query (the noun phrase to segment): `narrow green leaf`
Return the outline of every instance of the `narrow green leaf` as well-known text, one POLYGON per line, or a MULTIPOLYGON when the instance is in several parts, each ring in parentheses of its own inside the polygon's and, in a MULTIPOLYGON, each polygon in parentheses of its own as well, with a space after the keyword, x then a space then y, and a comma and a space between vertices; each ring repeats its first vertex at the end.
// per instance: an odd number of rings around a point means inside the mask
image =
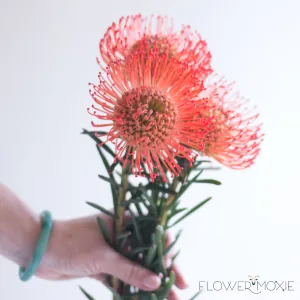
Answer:
POLYGON ((161 271, 165 276, 167 273, 167 271, 165 266, 164 255, 164 230, 162 226, 160 225, 158 225, 154 234, 152 237, 153 244, 156 244, 157 246, 157 257, 160 269, 160 273, 161 271))
POLYGON ((172 209, 175 210, 179 209, 176 207, 178 207, 180 203, 179 199, 178 199, 175 201, 174 202, 172 206, 172 209))
POLYGON ((86 292, 83 288, 79 286, 79 287, 81 291, 87 298, 87 299, 91 300, 95 300, 91 295, 86 292))
POLYGON ((84 131, 80 133, 82 134, 86 134, 90 135, 95 134, 93 135, 97 134, 102 135, 109 133, 106 131, 89 131, 85 129, 82 130, 84 131))
POLYGON ((217 185, 221 185, 221 182, 216 180, 210 179, 204 179, 200 180, 196 180, 193 182, 198 183, 205 183, 217 185))
POLYGON ((159 224, 156 228, 155 235, 155 240, 157 244, 159 241, 162 241, 164 231, 162 226, 160 225, 159 224))
POLYGON ((112 149, 107 145, 106 144, 102 144, 104 142, 101 139, 95 135, 96 133, 99 134, 103 134, 103 135, 107 134, 107 132, 97 131, 88 131, 84 129, 83 130, 82 134, 85 134, 91 137, 97 144, 97 145, 101 144, 101 148, 102 148, 107 152, 114 158, 116 156, 112 149))
POLYGON ((97 144, 96 146, 97 150, 103 162, 109 176, 112 181, 116 183, 115 184, 111 184, 111 190, 113 198, 114 208, 115 216, 117 216, 118 218, 117 202, 118 201, 117 196, 117 185, 114 177, 112 173, 109 172, 110 168, 109 164, 106 158, 101 149, 97 144))
POLYGON ((164 255, 167 255, 176 243, 178 240, 182 232, 182 230, 180 230, 176 235, 174 240, 164 251, 164 255))
POLYGON ((160 269, 162 273, 166 276, 167 272, 165 264, 164 254, 163 247, 163 243, 161 239, 158 243, 157 241, 157 247, 158 247, 157 251, 159 260, 160 269))
POLYGON ((143 241, 139 226, 138 221, 137 223, 137 218, 132 211, 132 210, 129 209, 132 220, 132 222, 134 229, 135 233, 140 244, 143 244, 143 241))
POLYGON ((112 181, 116 182, 114 178, 114 177, 110 171, 109 173, 110 169, 110 166, 107 159, 103 153, 100 146, 98 145, 96 145, 96 147, 101 158, 102 159, 107 172, 111 180, 114 180, 112 181))
POLYGON ((141 207, 140 204, 141 203, 136 203, 134 204, 137 210, 139 216, 143 216, 143 212, 141 207))
POLYGON ((113 172, 115 168, 120 162, 118 159, 115 163, 114 161, 110 168, 110 173, 112 173, 113 172))
POLYGON ((171 271, 169 278, 169 280, 163 288, 157 292, 156 293, 159 299, 165 299, 167 298, 172 287, 175 281, 175 272, 173 271, 171 271))
POLYGON ((150 299, 151 300, 158 300, 157 296, 155 294, 151 294, 150 299))
POLYGON ((114 215, 113 213, 109 211, 104 208, 103 207, 91 202, 85 202, 92 207, 97 209, 109 216, 113 217, 114 219, 114 215))
POLYGON ((98 174, 98 177, 103 180, 112 184, 115 184, 115 181, 108 177, 98 174))
POLYGON ((127 231, 119 233, 117 235, 117 240, 129 237, 131 234, 131 232, 130 231, 127 231))
POLYGON ((174 200, 175 201, 180 198, 183 194, 195 180, 197 180, 200 175, 202 174, 203 170, 200 170, 194 177, 181 187, 174 200))
POLYGON ((121 253, 123 255, 124 248, 128 239, 128 235, 127 237, 120 238, 117 243, 117 248, 120 254, 121 253))
POLYGON ((195 212, 197 210, 210 200, 213 198, 211 197, 210 197, 206 199, 201 202, 197 205, 191 209, 174 223, 173 224, 169 226, 169 228, 174 226, 183 220, 188 216, 195 212))
POLYGON ((201 291, 198 292, 191 298, 188 300, 194 300, 195 299, 200 295, 201 291))
POLYGON ((186 208, 183 208, 179 209, 174 209, 173 211, 171 210, 169 215, 168 216, 168 220, 172 219, 171 218, 184 211, 188 209, 186 208))
POLYGON ((174 256, 172 258, 172 264, 178 256, 180 252, 180 250, 178 250, 174 256))
POLYGON ((180 213, 188 209, 189 208, 181 208, 179 209, 175 209, 174 212, 176 214, 180 213))
POLYGON ((203 163, 211 163, 211 161, 209 160, 198 160, 200 161, 195 161, 194 165, 193 163, 193 168, 196 168, 203 163))
POLYGON ((158 245, 154 244, 149 248, 145 261, 145 264, 148 268, 150 266, 153 261, 157 251, 157 246, 158 245))
POLYGON ((157 215, 157 208, 151 196, 149 196, 145 190, 141 188, 140 191, 141 189, 142 194, 146 199, 149 202, 151 209, 152 214, 157 215))
POLYGON ((116 238, 117 242, 117 250, 121 253, 123 253, 124 248, 127 241, 129 237, 132 233, 129 231, 124 231, 126 232, 118 233, 116 238))
POLYGON ((98 216, 97 219, 99 226, 102 232, 104 238, 107 243, 107 244, 111 245, 111 243, 107 228, 102 218, 98 216))

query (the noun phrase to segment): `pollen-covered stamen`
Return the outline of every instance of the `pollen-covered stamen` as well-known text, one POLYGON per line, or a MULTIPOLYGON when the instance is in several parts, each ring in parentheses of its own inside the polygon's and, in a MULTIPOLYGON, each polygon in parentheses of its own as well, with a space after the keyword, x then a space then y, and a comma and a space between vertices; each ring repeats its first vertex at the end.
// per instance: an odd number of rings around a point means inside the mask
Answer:
POLYGON ((136 148, 142 148, 146 147, 150 150, 160 146, 165 140, 169 138, 173 130, 174 130, 178 115, 176 103, 167 95, 163 92, 153 87, 145 87, 135 88, 125 93, 117 101, 113 118, 115 131, 118 131, 120 137, 128 143, 136 145, 136 148))

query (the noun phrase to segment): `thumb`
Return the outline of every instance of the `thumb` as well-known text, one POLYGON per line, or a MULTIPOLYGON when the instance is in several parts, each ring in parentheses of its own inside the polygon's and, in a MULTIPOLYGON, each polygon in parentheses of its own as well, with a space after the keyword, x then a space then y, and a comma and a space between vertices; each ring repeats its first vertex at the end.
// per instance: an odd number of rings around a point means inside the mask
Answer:
POLYGON ((145 291, 150 291, 158 289, 161 283, 161 280, 159 276, 136 263, 132 262, 115 251, 111 250, 103 269, 103 272, 118 278, 124 282, 145 291))

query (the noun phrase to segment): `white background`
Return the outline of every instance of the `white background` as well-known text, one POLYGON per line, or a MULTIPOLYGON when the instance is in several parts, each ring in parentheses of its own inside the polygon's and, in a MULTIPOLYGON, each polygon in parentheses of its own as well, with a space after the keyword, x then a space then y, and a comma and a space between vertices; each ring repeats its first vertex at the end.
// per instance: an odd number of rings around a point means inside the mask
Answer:
MULTIPOLYGON (((266 136, 258 162, 251 169, 244 171, 234 171, 224 168, 212 175, 224 183, 221 187, 194 186, 184 198, 185 204, 191 206, 212 194, 213 200, 194 216, 184 223, 184 233, 180 243, 182 250, 179 261, 191 287, 181 294, 180 299, 186 300, 197 291, 199 280, 247 280, 249 275, 260 275, 261 280, 294 280, 295 292, 286 293, 275 292, 256 296, 247 292, 205 293, 199 299, 300 299, 299 186, 299 157, 300 101, 299 94, 300 40, 299 1, 295 0, 151 0, 73 1, 0 0, 0 180, 9 186, 33 208, 38 212, 48 208, 56 218, 71 218, 95 212, 84 201, 98 201, 106 207, 112 206, 108 186, 97 178, 97 174, 103 170, 92 141, 79 134, 82 127, 90 128, 90 117, 85 110, 91 103, 87 83, 97 79, 98 67, 94 61, 98 53, 98 42, 109 25, 123 15, 136 13, 169 15, 174 18, 177 26, 185 23, 200 31, 202 35, 208 42, 213 55, 213 67, 229 79, 236 81, 240 92, 258 105, 266 136)), ((0 300, 21 300, 85 299, 78 290, 77 285, 82 285, 99 300, 110 299, 110 293, 96 282, 84 280, 56 283, 35 279, 25 284, 18 280, 17 267, 0 257, 0 300)))

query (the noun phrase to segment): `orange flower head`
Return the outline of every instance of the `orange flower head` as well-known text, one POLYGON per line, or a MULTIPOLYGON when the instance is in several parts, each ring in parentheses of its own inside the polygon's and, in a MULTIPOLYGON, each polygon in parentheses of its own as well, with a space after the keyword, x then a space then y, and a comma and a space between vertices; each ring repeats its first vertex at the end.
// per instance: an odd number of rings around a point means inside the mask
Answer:
MULTIPOLYGON (((191 30, 190 26, 183 26, 179 32, 174 31, 173 20, 166 17, 157 16, 153 16, 146 18, 141 15, 137 15, 122 17, 117 23, 113 23, 108 29, 99 45, 100 55, 103 61, 108 64, 112 61, 125 58, 140 47, 140 42, 146 39, 150 50, 154 47, 158 48, 160 54, 168 52, 169 57, 173 57, 187 64, 197 70, 197 76, 203 80, 212 72, 211 65, 211 55, 208 49, 207 44, 202 38, 198 32, 191 30)), ((100 65, 100 58, 98 62, 100 65)))
POLYGON ((212 128, 206 136, 204 142, 204 154, 214 158, 222 164, 233 169, 243 169, 252 165, 260 151, 260 147, 263 137, 261 130, 261 125, 257 121, 259 116, 254 109, 249 109, 247 105, 247 101, 238 94, 233 92, 233 85, 228 83, 223 79, 216 80, 214 77, 213 80, 207 82, 205 90, 201 93, 202 97, 213 104, 211 111, 207 112, 211 121, 212 128))
POLYGON ((165 170, 169 170, 174 175, 179 175, 181 168, 174 157, 182 157, 192 163, 196 154, 193 149, 203 149, 203 137, 212 126, 209 122, 209 118, 201 118, 199 113, 211 109, 205 100, 200 104, 195 101, 203 87, 199 83, 199 78, 195 75, 195 71, 186 64, 170 56, 168 51, 162 54, 156 48, 149 50, 147 42, 142 42, 131 55, 122 60, 115 60, 108 65, 105 73, 100 73, 98 85, 90 84, 92 88, 90 93, 96 103, 89 109, 89 113, 101 120, 106 120, 105 124, 97 124, 92 121, 92 126, 99 127, 111 126, 111 130, 105 135, 105 142, 111 142, 115 144, 116 159, 123 161, 125 165, 131 161, 133 174, 142 175, 142 162, 153 180, 159 173, 165 182, 167 179, 165 170))

